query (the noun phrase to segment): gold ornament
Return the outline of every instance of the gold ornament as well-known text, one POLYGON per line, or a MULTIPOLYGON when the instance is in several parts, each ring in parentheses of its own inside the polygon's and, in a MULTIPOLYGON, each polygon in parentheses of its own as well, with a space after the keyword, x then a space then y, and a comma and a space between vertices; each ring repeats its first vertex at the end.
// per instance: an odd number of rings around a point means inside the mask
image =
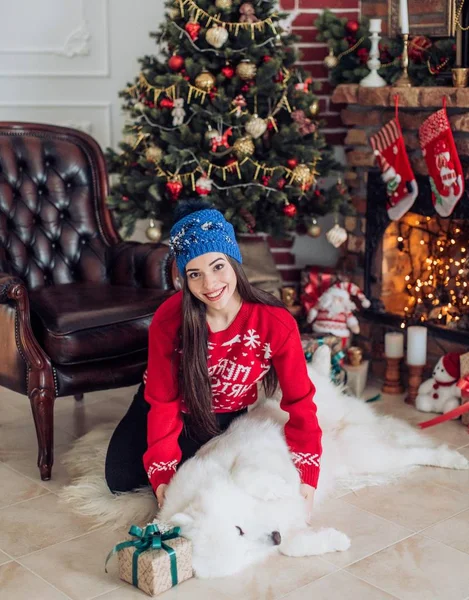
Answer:
POLYGON ((195 78, 195 84, 197 88, 206 92, 210 92, 214 86, 216 81, 215 77, 208 71, 204 70, 195 78))
POLYGON ((337 248, 343 244, 346 240, 348 236, 346 230, 336 223, 326 234, 326 238, 330 244, 337 248))
POLYGON ((257 66, 252 62, 248 60, 243 60, 237 65, 236 69, 236 73, 240 79, 244 80, 248 80, 252 79, 256 76, 257 70, 257 66))
POLYGON ((247 133, 252 136, 252 138, 256 139, 262 136, 265 132, 267 128, 267 124, 265 120, 261 118, 254 114, 252 118, 248 122, 245 127, 247 133))
POLYGON ((313 175, 311 171, 307 165, 302 163, 296 166, 293 171, 292 176, 292 182, 299 185, 302 189, 306 189, 307 187, 311 186, 314 181, 313 175))
POLYGON ((229 35, 227 29, 219 26, 215 24, 206 32, 206 40, 209 44, 215 48, 219 49, 225 44, 228 39, 229 35))
POLYGON ((223 11, 224 10, 230 10, 232 7, 232 0, 216 0, 215 4, 216 8, 217 8, 223 11))
POLYGON ((335 68, 338 64, 339 60, 338 59, 334 54, 334 51, 332 47, 329 49, 329 53, 328 55, 324 60, 323 62, 326 67, 326 68, 331 69, 335 68))
POLYGON ((233 150, 237 157, 240 158, 246 156, 251 156, 255 150, 255 146, 253 140, 251 136, 244 136, 239 138, 234 142, 233 146, 233 150))
POLYGON ((312 116, 317 116, 317 115, 319 112, 319 102, 318 100, 314 100, 309 107, 309 111, 312 116))
POLYGON ((149 226, 146 230, 146 235, 149 240, 153 242, 159 242, 162 237, 162 230, 160 222, 156 222, 152 219, 150 219, 149 226))
POLYGON ((160 147, 156 146, 149 146, 145 151, 145 156, 147 160, 156 163, 154 164, 158 164, 161 160, 163 156, 163 151, 160 147))
POLYGON ((319 237, 321 234, 321 228, 315 219, 314 219, 307 229, 307 233, 310 237, 315 238, 319 237))

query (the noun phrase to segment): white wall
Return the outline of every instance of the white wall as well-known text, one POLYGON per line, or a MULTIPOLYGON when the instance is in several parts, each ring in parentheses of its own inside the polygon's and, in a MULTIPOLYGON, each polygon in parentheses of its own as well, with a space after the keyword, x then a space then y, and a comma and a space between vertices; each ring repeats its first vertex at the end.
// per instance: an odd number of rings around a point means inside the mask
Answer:
POLYGON ((148 36, 149 32, 156 30, 163 17, 164 7, 162 0, 15 0, 0 0, 0 21, 3 25, 0 40, 0 120, 36 121, 77 127, 91 133, 103 147, 111 145, 115 147, 120 139, 124 120, 120 107, 122 102, 117 93, 140 72, 137 58, 156 51, 155 41, 148 36))

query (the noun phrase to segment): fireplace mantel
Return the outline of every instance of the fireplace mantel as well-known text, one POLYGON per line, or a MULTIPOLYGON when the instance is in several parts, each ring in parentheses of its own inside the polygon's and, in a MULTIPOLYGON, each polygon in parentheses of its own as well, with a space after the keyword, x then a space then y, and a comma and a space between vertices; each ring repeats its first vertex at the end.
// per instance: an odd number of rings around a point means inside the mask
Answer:
POLYGON ((380 88, 370 88, 362 87, 357 84, 343 84, 336 87, 332 96, 332 102, 340 104, 354 104, 366 107, 374 106, 381 107, 394 107, 394 96, 399 93, 399 107, 404 108, 427 109, 431 108, 437 109, 442 107, 443 96, 447 98, 447 108, 454 108, 469 109, 469 88, 439 87, 412 87, 408 88, 387 86, 380 88))

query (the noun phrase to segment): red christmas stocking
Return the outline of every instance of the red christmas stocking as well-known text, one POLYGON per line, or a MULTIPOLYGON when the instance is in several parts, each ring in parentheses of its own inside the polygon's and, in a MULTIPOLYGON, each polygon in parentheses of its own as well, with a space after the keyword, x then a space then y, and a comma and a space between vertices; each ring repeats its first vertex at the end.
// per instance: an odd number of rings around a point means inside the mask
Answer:
POLYGON ((398 97, 396 94, 395 107, 395 118, 388 123, 377 133, 370 138, 370 142, 382 173, 382 178, 386 184, 388 198, 387 205, 388 216, 392 220, 399 220, 413 205, 418 194, 418 187, 407 154, 398 117, 398 97))
POLYGON ((446 97, 444 97, 443 108, 428 117, 419 130, 420 144, 429 172, 433 204, 437 213, 443 217, 450 216, 464 191, 464 182, 460 160, 458 156, 446 111, 446 97))

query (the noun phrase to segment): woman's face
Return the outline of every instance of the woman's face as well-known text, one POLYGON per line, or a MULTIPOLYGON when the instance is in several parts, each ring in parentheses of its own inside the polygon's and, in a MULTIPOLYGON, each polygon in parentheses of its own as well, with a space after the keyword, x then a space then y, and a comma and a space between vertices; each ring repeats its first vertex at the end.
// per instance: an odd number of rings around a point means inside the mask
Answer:
POLYGON ((234 270, 224 254, 215 252, 210 252, 193 259, 186 264, 186 276, 189 289, 194 296, 209 307, 216 310, 220 310, 226 308, 232 299, 237 287, 237 278, 234 270))

